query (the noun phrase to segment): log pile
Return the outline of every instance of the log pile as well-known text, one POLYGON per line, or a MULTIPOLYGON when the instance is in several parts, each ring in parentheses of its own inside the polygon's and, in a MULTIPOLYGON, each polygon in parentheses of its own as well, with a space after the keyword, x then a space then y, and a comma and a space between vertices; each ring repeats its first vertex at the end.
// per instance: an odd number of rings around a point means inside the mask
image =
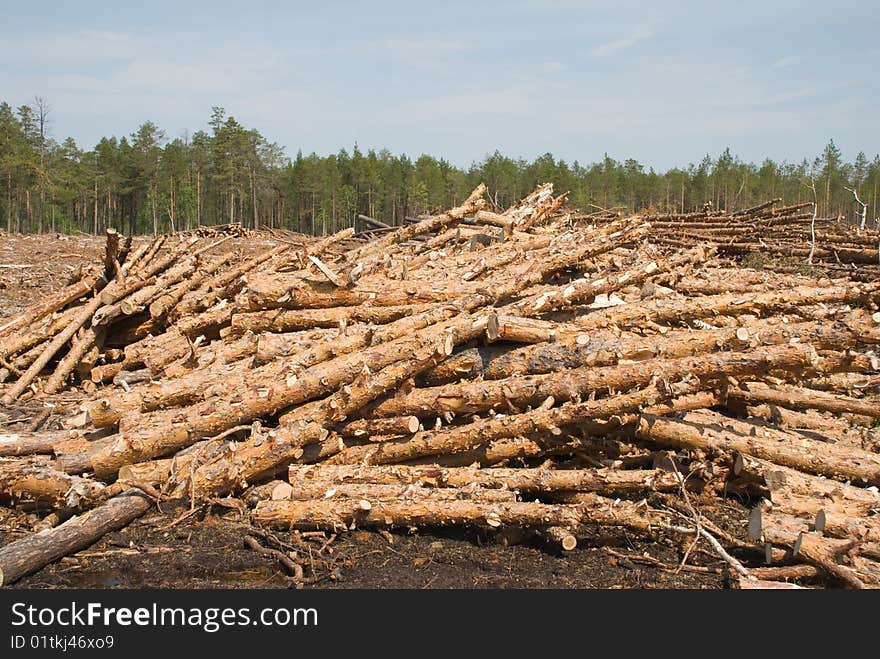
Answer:
POLYGON ((58 429, 0 435, 0 497, 66 520, 49 534, 30 536, 0 549, 0 572, 10 582, 136 518, 156 499, 191 499, 194 506, 237 497, 256 526, 305 531, 456 526, 492 533, 514 527, 562 551, 571 551, 596 528, 619 527, 648 538, 669 536, 717 555, 741 587, 766 586, 786 578, 853 587, 880 586, 880 455, 876 438, 880 283, 745 269, 724 258, 749 230, 766 242, 778 227, 780 241, 801 225, 805 207, 768 204, 738 214, 735 231, 710 212, 697 216, 582 216, 566 208, 566 198, 546 184, 509 209, 488 209, 482 184, 456 208, 393 228, 367 217, 368 237, 349 230, 320 239, 276 243, 243 260, 217 249, 225 235, 170 236, 131 250, 110 234, 104 268, 2 323, 3 405, 45 400, 73 387, 85 394, 58 429), (706 512, 726 497, 745 503, 740 528, 720 528, 706 512))
POLYGON ((844 274, 864 280, 873 279, 880 273, 880 230, 867 228, 860 231, 853 225, 846 224, 842 218, 814 218, 812 202, 781 206, 781 199, 774 199, 755 207, 730 213, 713 209, 708 203, 703 211, 683 214, 645 215, 653 227, 665 234, 655 239, 660 244, 679 247, 695 244, 713 244, 719 254, 739 259, 746 257, 747 263, 783 272, 799 272, 805 264, 832 276, 844 274))

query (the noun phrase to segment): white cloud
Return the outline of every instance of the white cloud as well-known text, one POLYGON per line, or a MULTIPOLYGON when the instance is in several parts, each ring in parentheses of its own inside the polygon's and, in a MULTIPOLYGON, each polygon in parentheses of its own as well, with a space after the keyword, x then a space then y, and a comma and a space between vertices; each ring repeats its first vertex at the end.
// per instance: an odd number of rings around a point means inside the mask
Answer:
POLYGON ((776 60, 772 65, 776 68, 785 68, 790 66, 798 62, 799 58, 794 56, 788 55, 790 56, 785 56, 776 60))
POLYGON ((592 54, 597 57, 604 57, 614 53, 631 47, 643 40, 653 36, 653 30, 643 27, 639 27, 632 32, 630 36, 600 44, 592 49, 592 54))

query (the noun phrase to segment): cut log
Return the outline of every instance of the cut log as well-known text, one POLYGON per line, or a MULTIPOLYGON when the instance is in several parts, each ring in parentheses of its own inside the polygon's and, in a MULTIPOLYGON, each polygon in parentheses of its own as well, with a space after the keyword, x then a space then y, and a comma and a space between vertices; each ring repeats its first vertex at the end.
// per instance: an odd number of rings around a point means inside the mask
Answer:
POLYGON ((45 431, 37 433, 6 433, 0 434, 0 457, 12 457, 37 454, 51 454, 56 444, 71 438, 72 434, 69 430, 61 431, 45 431))
POLYGON ((517 502, 516 493, 510 490, 488 489, 475 486, 465 486, 453 488, 436 488, 422 487, 416 484, 386 483, 381 484, 369 483, 342 483, 326 487, 320 483, 306 483, 291 486, 287 497, 270 497, 274 500, 287 499, 301 501, 340 499, 376 501, 401 502, 426 500, 431 501, 457 501, 461 500, 485 503, 517 502))
POLYGON ((308 501, 264 501, 257 504, 252 517, 256 523, 274 528, 337 531, 351 528, 433 526, 469 526, 473 525, 496 528, 504 524, 539 527, 559 526, 576 527, 580 524, 581 515, 577 506, 551 505, 536 503, 485 503, 463 500, 440 501, 428 500, 408 501, 324 499, 308 501))
POLYGON ((468 425, 452 427, 444 431, 419 433, 408 439, 372 445, 351 447, 328 461, 333 464, 386 464, 430 456, 467 451, 487 442, 502 438, 533 435, 539 433, 562 434, 561 427, 587 421, 606 418, 639 409, 674 395, 679 395, 694 385, 684 384, 661 390, 651 387, 633 393, 582 403, 566 403, 556 408, 543 407, 529 412, 476 421, 468 425))
POLYGON ((535 494, 564 491, 584 491, 622 494, 652 490, 669 491, 678 490, 679 482, 674 473, 658 470, 619 470, 605 469, 573 470, 534 468, 495 468, 487 469, 467 467, 447 468, 435 466, 377 465, 349 465, 322 464, 318 465, 290 465, 288 478, 291 484, 301 488, 306 482, 329 488, 338 483, 375 484, 417 484, 427 487, 461 488, 473 485, 483 488, 507 489, 524 494, 535 494))
POLYGON ((396 417, 373 419, 360 419, 347 423, 336 429, 342 437, 361 438, 372 441, 373 437, 395 436, 412 434, 418 431, 421 424, 416 416, 405 416, 403 417, 396 417))
POLYGON ((426 305, 376 306, 364 305, 357 306, 316 309, 281 310, 244 313, 237 313, 232 316, 231 325, 234 334, 241 334, 249 330, 253 332, 287 332, 317 328, 331 328, 346 324, 361 322, 377 324, 384 324, 425 310, 426 305))
POLYGON ((822 391, 786 386, 777 388, 758 382, 746 382, 738 389, 731 389, 728 393, 728 397, 751 403, 769 403, 799 410, 812 409, 837 413, 852 413, 871 417, 876 419, 880 418, 880 405, 875 401, 867 399, 856 399, 840 395, 835 395, 822 391))
POLYGON ((739 452, 810 473, 846 480, 854 480, 875 485, 880 484, 880 455, 851 447, 840 447, 808 439, 807 437, 731 419, 718 414, 702 412, 689 412, 682 421, 644 414, 636 431, 639 438, 681 448, 697 448, 723 452, 739 452))
POLYGON ((88 547, 108 533, 122 528, 147 511, 151 506, 151 502, 140 490, 132 489, 109 500, 100 506, 47 531, 25 537, 0 548, 0 586, 7 586, 24 577, 65 556, 88 547))
POLYGON ((54 506, 63 506, 74 508, 91 505, 99 498, 104 488, 103 483, 57 471, 46 465, 23 460, 0 460, 0 495, 17 500, 28 500, 45 501, 54 506))
POLYGON ((491 409, 498 410, 523 409, 528 405, 538 405, 550 396, 560 402, 589 395, 593 392, 622 391, 647 384, 656 375, 675 381, 691 374, 704 377, 717 378, 723 375, 743 375, 751 373, 765 373, 771 369, 795 371, 801 370, 815 360, 815 353, 809 345, 796 344, 756 349, 749 352, 735 352, 704 355, 673 360, 655 360, 598 368, 588 367, 541 375, 516 377, 499 380, 456 384, 415 390, 403 395, 385 400, 364 412, 374 416, 395 416, 437 414, 448 412, 463 414, 484 412, 491 409))

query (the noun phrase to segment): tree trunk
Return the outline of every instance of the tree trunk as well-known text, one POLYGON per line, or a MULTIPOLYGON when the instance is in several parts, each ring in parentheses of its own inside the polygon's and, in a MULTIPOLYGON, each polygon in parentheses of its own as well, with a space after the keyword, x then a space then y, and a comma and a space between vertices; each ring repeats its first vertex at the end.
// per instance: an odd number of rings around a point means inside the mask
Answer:
POLYGON ((107 533, 123 528, 151 508, 151 503, 140 490, 131 489, 98 507, 45 532, 28 536, 0 548, 0 586, 6 586, 65 556, 89 547, 107 533))

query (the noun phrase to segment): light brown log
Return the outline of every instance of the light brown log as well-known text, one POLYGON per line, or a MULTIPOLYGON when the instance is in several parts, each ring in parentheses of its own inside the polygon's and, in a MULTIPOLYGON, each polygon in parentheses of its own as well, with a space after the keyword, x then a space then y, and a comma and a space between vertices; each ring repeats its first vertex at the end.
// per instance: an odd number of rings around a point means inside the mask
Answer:
POLYGON ((780 491, 825 501, 837 502, 850 506, 864 513, 877 504, 879 496, 870 490, 809 474, 745 454, 737 456, 733 470, 736 475, 744 474, 759 479, 770 491, 772 500, 774 493, 780 491))
POLYGON ((425 310, 425 305, 379 306, 364 305, 358 306, 316 309, 279 310, 244 313, 235 313, 232 317, 231 325, 233 333, 241 334, 249 330, 253 332, 287 332, 317 328, 333 328, 345 324, 361 322, 379 324, 384 324, 425 310))
POLYGON ((651 387, 631 393, 582 403, 567 403, 555 408, 541 407, 530 412, 476 421, 468 425, 452 427, 444 431, 419 433, 408 439, 372 445, 351 447, 329 460, 333 464, 385 464, 442 454, 464 452, 490 441, 507 437, 526 436, 538 433, 562 434, 561 427, 634 411, 674 395, 678 395, 693 385, 675 385, 675 391, 651 387))
POLYGON ((300 406, 281 416, 279 420, 283 424, 299 421, 312 421, 320 423, 335 422, 343 422, 350 415, 387 392, 396 388, 413 376, 431 367, 451 353, 456 342, 452 334, 440 338, 435 349, 428 355, 398 361, 388 365, 377 373, 371 373, 365 361, 364 370, 351 382, 344 385, 335 393, 323 400, 315 402, 307 406, 300 406))
MULTIPOLYGON (((29 327, 43 318, 60 310, 70 303, 86 296, 91 292, 99 290, 106 281, 93 275, 89 275, 57 292, 40 302, 30 306, 12 318, 7 320, 0 328, 0 336, 7 336, 14 330, 16 334, 20 333, 25 327, 29 327)), ((4 340, 0 345, 0 354, 12 354, 18 350, 10 352, 4 340)))
POLYGON ((794 287, 787 290, 751 294, 747 293, 711 296, 683 300, 656 300, 649 303, 627 304, 599 310, 577 319, 577 324, 585 329, 615 326, 621 327, 643 324, 648 321, 660 324, 673 324, 718 315, 738 316, 745 313, 766 312, 786 312, 797 313, 803 306, 824 303, 854 303, 876 297, 880 286, 876 283, 844 286, 818 287, 794 287))
POLYGON ((232 446, 210 462, 200 467, 193 473, 190 484, 193 491, 200 495, 228 492, 240 487, 247 487, 249 479, 271 470, 275 467, 302 457, 304 446, 320 442, 327 438, 328 431, 316 423, 287 424, 266 432, 262 431, 252 433, 249 440, 232 446))
POLYGON ((36 454, 51 454, 55 445, 60 442, 71 438, 72 432, 65 430, 60 431, 45 431, 37 433, 0 433, 0 457, 12 457, 36 454))
POLYGON ((381 402, 368 412, 372 416, 395 416, 452 413, 461 414, 483 412, 492 409, 498 411, 537 405, 549 397, 562 401, 609 390, 623 391, 648 383, 652 377, 660 376, 676 381, 693 373, 698 376, 740 375, 766 372, 771 369, 796 371, 810 364, 815 358, 815 352, 807 345, 796 344, 761 348, 748 352, 735 352, 703 355, 672 360, 655 360, 598 368, 588 367, 555 373, 509 378, 500 380, 455 384, 416 390, 381 402))
POLYGON ((99 335, 104 335, 102 330, 97 331, 92 328, 84 329, 80 335, 74 338, 68 352, 61 360, 44 386, 44 393, 55 393, 65 386, 67 378, 99 340, 99 335))
POLYGON ((369 483, 344 483, 327 486, 321 483, 304 483, 290 486, 290 491, 287 497, 270 497, 274 500, 288 499, 298 501, 304 501, 338 499, 347 499, 375 501, 403 502, 424 500, 431 501, 455 501, 462 500, 485 503, 517 502, 516 493, 510 490, 488 489, 475 486, 465 486, 453 488, 436 488, 422 487, 416 484, 386 483, 381 484, 369 483))
POLYGON ((123 362, 116 362, 114 363, 104 364, 94 367, 91 372, 91 381, 98 384, 110 381, 115 375, 123 370, 123 362))
POLYGON ((866 399, 856 399, 846 396, 830 394, 826 392, 796 387, 774 387, 758 382, 744 382, 739 389, 731 389, 729 397, 747 402, 768 403, 801 410, 806 409, 812 409, 837 413, 852 413, 880 419, 880 406, 877 401, 866 399))
POLYGON ((149 309, 151 319, 156 320, 166 317, 182 298, 187 293, 200 287, 205 280, 230 261, 235 254, 231 251, 220 255, 205 265, 201 267, 191 276, 180 282, 169 291, 156 297, 150 304, 149 309))
POLYGON ((508 231, 512 231, 514 223, 512 219, 500 214, 485 210, 478 210, 475 215, 475 220, 480 223, 503 228, 508 231))
MULTIPOLYGON (((678 358, 710 352, 720 349, 743 350, 750 347, 808 341, 819 351, 855 345, 859 335, 846 323, 811 322, 807 323, 771 323, 767 321, 742 326, 700 330, 672 330, 663 334, 643 336, 633 333, 577 332, 574 338, 565 335, 559 340, 542 342, 508 351, 498 348, 494 353, 486 350, 470 351, 458 362, 454 361, 445 369, 452 370, 459 366, 469 378, 480 374, 486 379, 492 380, 521 375, 546 373, 585 366, 606 366, 628 361, 641 361, 658 358, 678 358)), ((432 370, 439 372, 438 377, 444 377, 443 364, 432 370)), ((534 337, 521 335, 516 338, 520 341, 534 337)), ((552 338, 557 338, 553 327, 549 325, 552 338)), ((505 316, 498 323, 504 323, 505 316)), ((536 323, 529 318, 528 323, 536 323)))
POLYGON ((558 546, 564 551, 571 551, 575 549, 577 545, 577 538, 569 529, 562 527, 548 527, 541 532, 550 542, 558 546))
POLYGON ((408 465, 438 465, 444 467, 462 467, 476 464, 484 467, 540 457, 552 453, 552 448, 541 444, 532 439, 521 437, 511 437, 489 442, 475 449, 459 453, 428 457, 407 461, 408 465))
POLYGON ((160 459, 126 465, 120 468, 118 478, 134 483, 142 483, 155 486, 161 485, 172 479, 182 482, 186 480, 197 467, 216 458, 229 446, 231 440, 225 439, 212 439, 199 442, 179 452, 170 458, 160 459))
POLYGON ((679 482, 675 474, 661 470, 623 470, 601 469, 576 470, 535 468, 477 468, 469 467, 447 468, 436 466, 319 464, 315 465, 290 465, 288 477, 290 483, 298 487, 306 483, 316 483, 324 487, 331 487, 337 483, 416 484, 426 487, 440 487, 459 488, 474 485, 484 488, 506 489, 526 494, 566 491, 584 491, 614 493, 640 492, 647 490, 670 491, 679 490, 679 482))
POLYGON ((70 475, 53 469, 47 465, 24 460, 0 460, 0 496, 8 497, 17 500, 23 499, 46 501, 55 506, 63 506, 74 508, 91 505, 99 498, 104 489, 104 484, 85 478, 70 475))
POLYGON ((856 480, 870 484, 880 484, 880 455, 849 447, 840 447, 812 440, 806 437, 730 419, 717 414, 688 412, 683 421, 643 414, 636 433, 639 438, 657 442, 665 446, 706 449, 714 451, 743 453, 796 469, 840 479, 856 480))
POLYGON ((105 305, 96 311, 92 319, 92 325, 96 327, 105 326, 117 321, 121 316, 131 316, 143 310, 146 305, 168 288, 188 277, 195 271, 197 262, 195 257, 189 257, 171 267, 152 283, 133 292, 119 301, 105 305))
POLYGON ((599 278, 583 278, 575 280, 557 290, 528 297, 511 305, 510 312, 516 314, 533 315, 553 309, 560 309, 591 302, 599 295, 606 295, 631 285, 638 284, 655 275, 703 262, 712 255, 714 251, 702 245, 667 259, 659 259, 599 278))
POLYGON ((487 187, 481 183, 460 206, 454 208, 444 213, 398 229, 383 237, 366 245, 348 256, 349 262, 354 263, 360 260, 364 260, 395 245, 409 240, 423 234, 440 230, 468 215, 483 209, 486 204, 484 197, 487 187))
POLYGON ((343 437, 362 438, 370 441, 373 436, 394 436, 412 434, 418 431, 420 426, 418 418, 414 416, 406 416, 402 417, 395 417, 375 419, 361 419, 349 422, 336 429, 343 437))
POLYGON ((337 287, 327 282, 305 279, 298 273, 257 273, 247 276, 247 290, 237 303, 239 312, 279 309, 317 309, 364 305, 371 305, 375 307, 408 305, 418 303, 426 303, 454 299, 468 290, 462 288, 451 290, 444 286, 426 285, 415 282, 408 282, 402 286, 393 280, 362 282, 352 289, 337 287))
POLYGON ((140 490, 132 489, 107 501, 100 506, 45 532, 28 536, 0 548, 0 586, 7 586, 22 578, 65 556, 88 547, 108 533, 122 528, 144 513, 151 507, 151 503, 140 490))
POLYGON ((215 275, 206 281, 198 288, 184 295, 168 317, 172 321, 207 310, 221 300, 227 292, 225 288, 244 275, 258 268, 269 260, 286 252, 291 248, 289 244, 281 244, 256 256, 241 262, 238 266, 215 275))
POLYGON ((549 505, 537 503, 482 503, 464 500, 454 501, 389 501, 383 500, 367 501, 327 499, 307 501, 264 501, 257 504, 252 516, 256 523, 277 528, 292 528, 306 530, 339 530, 357 527, 466 526, 473 525, 496 527, 506 524, 545 527, 551 526, 578 527, 582 518, 577 506, 549 505))
MULTIPOLYGON (((3 342, 4 354, 8 357, 39 347, 68 326, 79 312, 79 307, 74 306, 48 316, 39 321, 39 326, 25 331, 23 327, 18 331, 11 333, 3 342)), ((25 368, 33 362, 35 357, 27 359, 26 364, 17 362, 16 366, 25 368)), ((40 355, 40 349, 35 354, 40 355)))
POLYGON ((773 404, 760 404, 756 405, 749 405, 746 409, 749 416, 774 424, 783 428, 820 430, 826 435, 836 439, 845 441, 846 434, 853 428, 845 421, 838 418, 796 411, 773 404))

